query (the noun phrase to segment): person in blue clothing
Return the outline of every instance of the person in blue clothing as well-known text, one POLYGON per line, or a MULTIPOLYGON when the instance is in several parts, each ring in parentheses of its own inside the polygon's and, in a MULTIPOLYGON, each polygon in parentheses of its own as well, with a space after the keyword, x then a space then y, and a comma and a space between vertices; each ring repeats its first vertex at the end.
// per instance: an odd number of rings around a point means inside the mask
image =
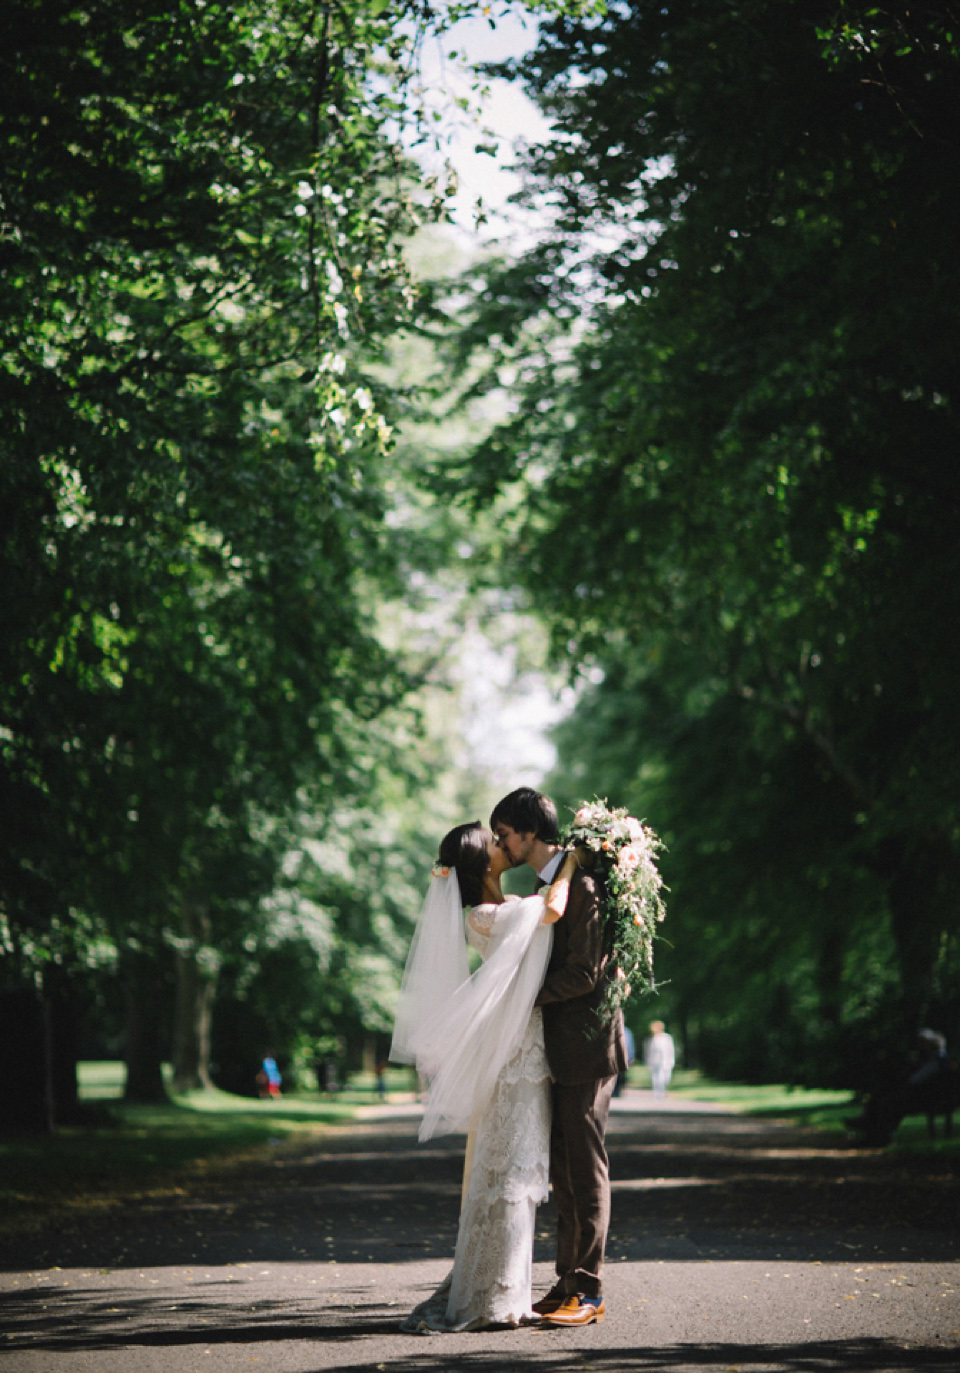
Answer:
POLYGON ((624 1024, 624 1035, 627 1057, 627 1068, 618 1074, 613 1093, 614 1098, 620 1098, 627 1083, 628 1071, 630 1066, 635 1060, 636 1052, 634 1035, 630 1027, 624 1024))
POLYGON ((268 1053, 262 1060, 261 1068, 257 1075, 260 1097, 264 1099, 280 1097, 281 1093, 282 1076, 272 1053, 268 1053))

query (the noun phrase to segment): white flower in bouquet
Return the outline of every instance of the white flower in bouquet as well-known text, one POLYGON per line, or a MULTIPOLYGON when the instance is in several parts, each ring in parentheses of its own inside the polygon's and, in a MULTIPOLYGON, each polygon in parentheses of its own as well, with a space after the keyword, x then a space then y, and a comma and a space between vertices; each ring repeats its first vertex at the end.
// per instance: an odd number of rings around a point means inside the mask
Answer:
POLYGON ((611 954, 617 973, 609 979, 600 1014, 603 1018, 622 1006, 633 992, 654 990, 653 943, 660 923, 666 914, 662 893, 665 889, 657 865, 657 856, 664 846, 654 831, 622 808, 610 808, 605 799, 579 805, 563 842, 578 849, 582 863, 601 881, 606 919, 612 923, 611 954))

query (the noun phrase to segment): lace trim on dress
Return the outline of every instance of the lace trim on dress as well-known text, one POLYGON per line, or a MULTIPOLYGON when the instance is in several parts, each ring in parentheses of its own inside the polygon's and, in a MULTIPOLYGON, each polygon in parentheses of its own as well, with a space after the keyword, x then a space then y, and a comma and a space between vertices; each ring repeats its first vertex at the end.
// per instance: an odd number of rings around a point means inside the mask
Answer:
MULTIPOLYGON (((471 946, 484 955, 500 909, 496 904, 486 903, 468 910, 465 922, 466 937, 471 946)), ((509 899, 503 903, 506 907, 509 903, 509 899)))
POLYGON ((532 1252, 536 1205, 547 1196, 550 1119, 549 1076, 538 1064, 545 1064, 540 1013, 536 1009, 519 1051, 498 1080, 494 1095, 475 1132, 473 1165, 460 1218, 454 1267, 437 1289, 408 1316, 400 1328, 413 1334, 474 1329, 492 1325, 516 1326, 535 1319, 531 1309, 532 1252))

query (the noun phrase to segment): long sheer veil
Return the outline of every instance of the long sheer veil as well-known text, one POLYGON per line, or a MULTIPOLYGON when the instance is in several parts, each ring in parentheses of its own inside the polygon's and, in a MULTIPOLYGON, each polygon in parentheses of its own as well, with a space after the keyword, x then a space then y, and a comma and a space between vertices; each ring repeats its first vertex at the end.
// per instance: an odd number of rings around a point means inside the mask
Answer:
POLYGON ((408 954, 403 977, 389 1058, 394 1062, 418 1063, 418 1045, 422 1028, 453 995, 457 988, 468 979, 469 969, 463 929, 461 894, 455 869, 438 867, 433 871, 408 954))
POLYGON ((553 936, 553 927, 541 924, 545 904, 541 895, 509 899, 499 907, 485 962, 419 1025, 416 1040, 416 1064, 428 1085, 419 1136, 422 1141, 435 1135, 467 1131, 492 1095, 498 1075, 520 1045, 549 960, 553 936))

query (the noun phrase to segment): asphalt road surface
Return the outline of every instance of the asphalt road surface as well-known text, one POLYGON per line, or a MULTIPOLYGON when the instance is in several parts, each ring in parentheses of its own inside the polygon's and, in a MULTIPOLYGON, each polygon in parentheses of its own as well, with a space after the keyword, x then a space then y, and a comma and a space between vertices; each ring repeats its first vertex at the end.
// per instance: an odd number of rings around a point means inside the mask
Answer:
MULTIPOLYGON (((419 1110, 413 1103, 368 1108, 358 1123, 273 1149, 264 1160, 129 1197, 120 1205, 69 1208, 52 1225, 0 1239, 0 1373, 312 1373, 388 1369, 398 1373, 534 1369, 549 1373, 782 1373, 960 1371, 960 1190, 954 1161, 843 1149, 829 1137, 689 1104, 655 1105, 647 1093, 633 1090, 615 1104, 609 1133, 613 1178, 613 1220, 605 1280, 606 1320, 579 1330, 537 1329, 425 1336, 399 1334, 400 1317, 440 1281, 450 1263, 456 1233, 462 1139, 416 1143, 419 1110)), ((552 1210, 541 1210, 535 1257, 535 1292, 552 1283, 552 1210)))

